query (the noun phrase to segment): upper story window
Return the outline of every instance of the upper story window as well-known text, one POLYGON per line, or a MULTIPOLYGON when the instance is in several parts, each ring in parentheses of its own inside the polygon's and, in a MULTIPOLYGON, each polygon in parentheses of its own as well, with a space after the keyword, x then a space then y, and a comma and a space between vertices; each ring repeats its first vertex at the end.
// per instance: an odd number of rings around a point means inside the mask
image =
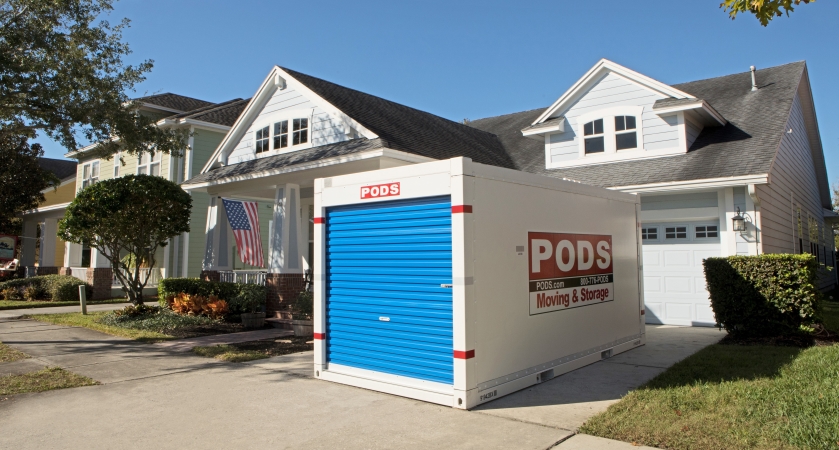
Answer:
POLYGON ((288 120, 283 120, 285 121, 278 122, 274 124, 274 130, 273 149, 279 149, 288 147, 288 120))
POLYGON ((584 124, 584 137, 585 141, 584 146, 586 154, 595 153, 600 153, 605 151, 603 119, 597 119, 584 124))
POLYGON ((116 178, 120 176, 120 167, 121 163, 120 158, 120 154, 119 152, 115 154, 113 158, 114 162, 113 171, 113 177, 116 178))
POLYGON ((140 154, 138 161, 137 174, 145 174, 155 176, 160 176, 161 154, 157 152, 153 154, 145 153, 140 154))
POLYGON ((254 137, 256 154, 258 154, 270 151, 282 151, 303 144, 309 143, 310 139, 309 133, 310 125, 310 121, 308 117, 291 118, 274 122, 261 128, 256 129, 254 137))
POLYGON ((632 149, 637 148, 636 118, 633 116, 615 116, 615 130, 616 150, 632 149))
POLYGON ((84 188, 99 181, 99 161, 95 161, 83 165, 82 174, 82 188, 84 188))
POLYGON ((270 127, 266 126, 262 128, 257 130, 256 129, 255 138, 256 153, 261 153, 269 150, 269 128, 270 127))
POLYGON ((308 118, 300 118, 298 119, 293 119, 293 145, 297 145, 308 142, 308 118))

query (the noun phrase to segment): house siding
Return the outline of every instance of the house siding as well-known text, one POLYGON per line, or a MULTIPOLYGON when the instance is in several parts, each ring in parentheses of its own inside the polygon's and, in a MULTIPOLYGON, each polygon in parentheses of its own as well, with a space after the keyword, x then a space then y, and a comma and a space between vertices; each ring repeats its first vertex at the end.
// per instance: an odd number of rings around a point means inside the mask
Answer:
POLYGON ((305 116, 311 118, 310 129, 310 142, 314 147, 350 139, 348 131, 341 120, 332 116, 314 103, 302 93, 289 87, 282 90, 277 90, 267 102, 248 130, 231 153, 228 159, 229 165, 256 158, 253 141, 256 128, 269 125, 278 120, 287 118, 286 113, 293 111, 305 112, 305 116))
MULTIPOLYGON (((797 253, 802 251, 798 243, 801 238, 804 252, 809 252, 809 242, 818 242, 821 247, 826 245, 822 236, 810 236, 807 218, 813 218, 821 231, 824 226, 819 190, 800 99, 801 89, 798 94, 794 99, 786 127, 790 132, 784 133, 770 173, 770 184, 757 186, 757 193, 760 200, 763 249, 763 253, 797 253), (797 216, 799 207, 801 211, 801 233, 798 229, 797 216)), ((827 288, 834 281, 828 272, 823 270, 820 279, 820 287, 827 288)))
POLYGON ((552 162, 572 160, 579 158, 579 143, 577 135, 577 117, 583 114, 615 106, 643 106, 642 115, 644 150, 654 150, 679 147, 679 130, 678 117, 674 115, 661 117, 651 110, 655 101, 664 97, 616 74, 610 72, 600 80, 569 108, 560 114, 566 116, 566 127, 564 133, 549 135, 548 150, 552 162))

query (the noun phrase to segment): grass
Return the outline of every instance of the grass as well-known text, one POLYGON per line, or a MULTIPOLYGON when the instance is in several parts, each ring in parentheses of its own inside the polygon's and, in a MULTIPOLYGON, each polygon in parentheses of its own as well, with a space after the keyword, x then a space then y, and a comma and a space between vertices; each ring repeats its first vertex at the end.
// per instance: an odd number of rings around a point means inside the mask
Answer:
MULTIPOLYGON (((0 300, 0 310, 22 309, 31 308, 40 308, 64 306, 79 306, 79 301, 65 302, 41 301, 40 300, 34 301, 0 300)), ((128 301, 125 299, 111 299, 107 300, 87 301, 88 305, 104 304, 123 303, 128 301)))
POLYGON ((253 350, 243 350, 230 345, 224 344, 220 345, 205 347, 197 347, 193 348, 193 352, 200 356, 211 357, 224 361, 233 362, 243 362, 267 358, 270 356, 264 352, 253 350))
POLYGON ((95 385, 99 383, 91 379, 60 368, 55 367, 53 368, 46 368, 40 371, 19 375, 4 376, 0 377, 0 395, 9 395, 33 392, 41 392, 50 390, 95 385))
MULTIPOLYGON (((598 436, 668 449, 839 449, 839 362, 839 345, 827 345, 805 348, 759 345, 718 345, 710 346, 675 365, 584 424, 579 431, 598 436)), ((839 331, 839 303, 826 301, 824 315, 826 327, 834 332, 839 331)))
POLYGON ((83 327, 115 336, 119 336, 146 342, 157 342, 174 339, 174 337, 160 332, 148 330, 125 328, 101 323, 97 320, 108 313, 102 312, 96 312, 85 315, 78 313, 31 315, 26 317, 28 318, 57 325, 59 325, 83 327))
POLYGON ((29 358, 27 354, 11 348, 0 342, 0 363, 7 362, 11 362, 29 358))

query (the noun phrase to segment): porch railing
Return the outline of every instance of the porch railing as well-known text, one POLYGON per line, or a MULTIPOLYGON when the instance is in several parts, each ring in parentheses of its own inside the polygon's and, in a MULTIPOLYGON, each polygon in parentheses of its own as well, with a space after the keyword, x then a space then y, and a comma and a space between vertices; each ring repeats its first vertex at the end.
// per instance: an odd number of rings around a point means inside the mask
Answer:
POLYGON ((87 272, 88 268, 86 267, 71 267, 70 270, 71 270, 71 274, 72 276, 85 282, 87 282, 87 272))
MULTIPOLYGON (((147 268, 140 268, 139 273, 140 281, 145 280, 148 275, 148 280, 146 284, 146 287, 156 286, 161 278, 161 268, 155 268, 151 269, 147 268)), ((121 284, 115 272, 112 281, 112 285, 117 286, 121 284)), ((126 269, 120 269, 125 276, 127 276, 126 269)), ((133 276, 133 269, 129 271, 133 276)))
POLYGON ((267 272, 263 271, 249 270, 239 270, 235 271, 219 271, 219 279, 221 282, 240 283, 246 284, 265 285, 267 272))
POLYGON ((24 266, 24 274, 25 278, 33 277, 37 275, 37 270, 36 266, 24 266))

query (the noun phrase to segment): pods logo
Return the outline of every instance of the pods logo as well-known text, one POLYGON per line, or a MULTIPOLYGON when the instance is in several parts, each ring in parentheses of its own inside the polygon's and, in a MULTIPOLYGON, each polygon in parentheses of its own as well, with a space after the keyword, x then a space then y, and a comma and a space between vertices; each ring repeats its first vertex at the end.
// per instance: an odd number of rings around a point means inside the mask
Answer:
POLYGON ((392 196, 396 196, 400 194, 400 182, 396 182, 392 183, 361 187, 360 196, 361 199, 375 198, 392 196))

